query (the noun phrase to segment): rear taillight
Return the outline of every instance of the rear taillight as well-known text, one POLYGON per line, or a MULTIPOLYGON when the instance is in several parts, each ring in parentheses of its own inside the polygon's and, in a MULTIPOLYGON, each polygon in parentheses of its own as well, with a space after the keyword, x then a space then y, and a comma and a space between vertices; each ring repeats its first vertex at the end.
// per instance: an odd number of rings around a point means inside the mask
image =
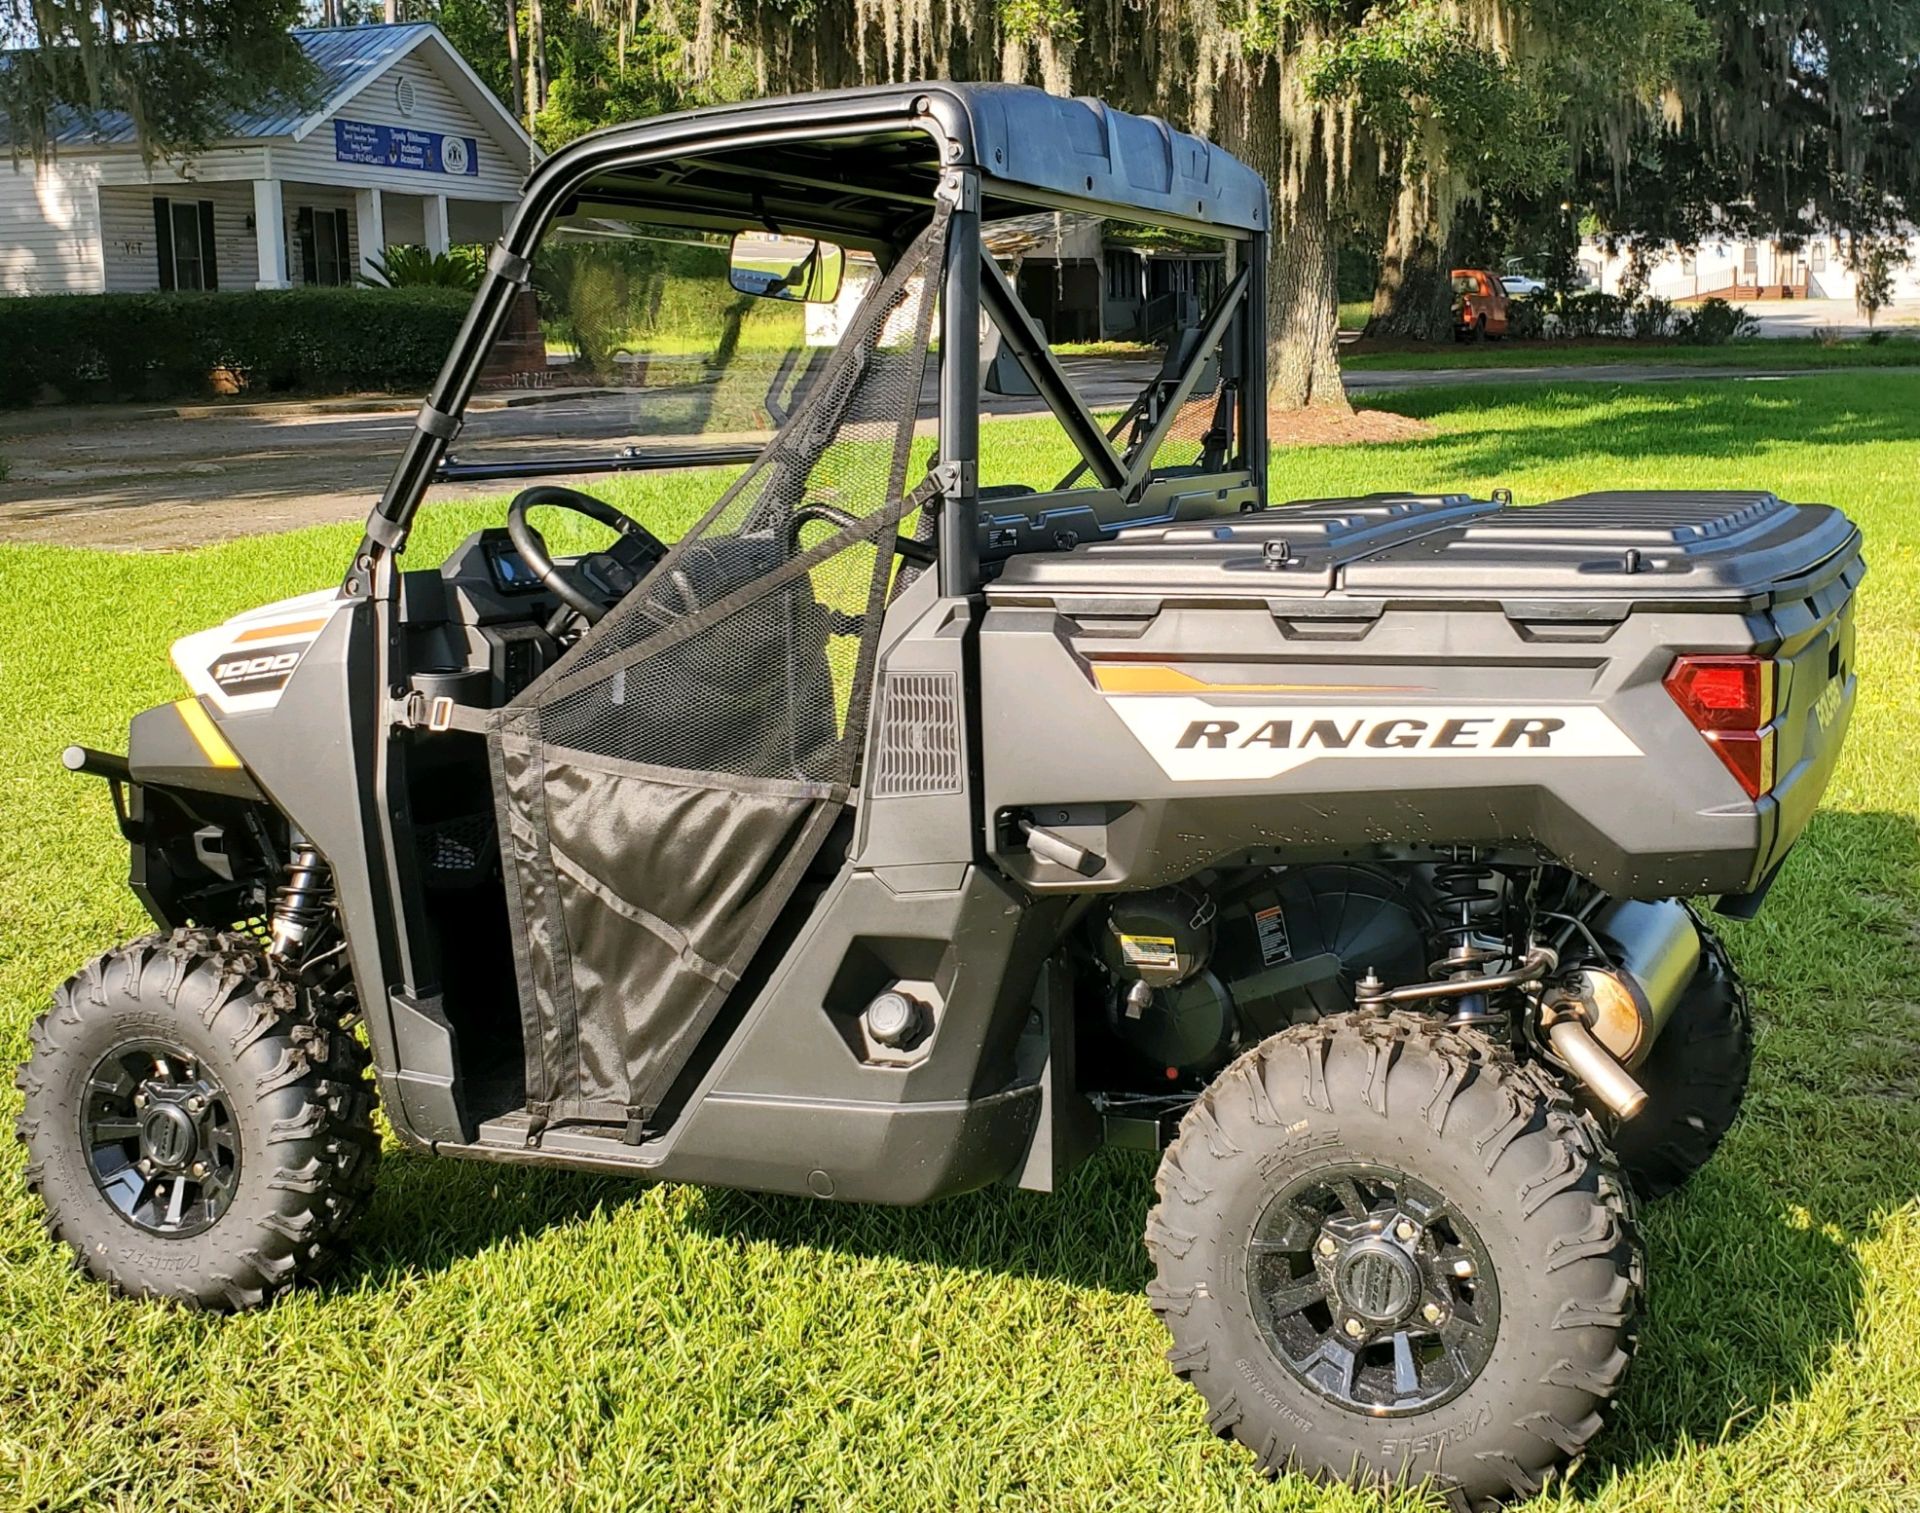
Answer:
POLYGON ((1676 659, 1663 684, 1689 721, 1700 731, 1750 797, 1757 798, 1771 789, 1775 775, 1775 665, 1771 660, 1749 655, 1685 655, 1676 659))

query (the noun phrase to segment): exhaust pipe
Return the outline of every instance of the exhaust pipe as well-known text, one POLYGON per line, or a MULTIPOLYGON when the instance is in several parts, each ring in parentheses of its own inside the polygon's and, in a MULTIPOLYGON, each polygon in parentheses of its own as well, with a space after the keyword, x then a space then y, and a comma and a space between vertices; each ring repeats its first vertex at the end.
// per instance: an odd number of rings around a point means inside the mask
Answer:
POLYGON ((1607 1049, 1596 1040, 1583 1021, 1569 1013, 1551 1023, 1547 1030, 1547 1039, 1554 1053, 1585 1086, 1621 1120, 1631 1119, 1643 1109, 1648 1100, 1646 1091, 1607 1049))

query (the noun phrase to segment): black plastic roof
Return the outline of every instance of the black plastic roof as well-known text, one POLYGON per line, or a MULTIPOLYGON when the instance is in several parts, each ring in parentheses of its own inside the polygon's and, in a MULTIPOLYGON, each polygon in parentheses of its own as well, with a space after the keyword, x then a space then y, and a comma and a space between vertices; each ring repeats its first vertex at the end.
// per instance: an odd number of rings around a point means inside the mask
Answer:
MULTIPOLYGON (((752 156, 769 201, 782 190, 782 175, 794 173, 797 158, 767 144, 802 127, 822 148, 843 133, 872 143, 872 152, 821 152, 817 161, 835 160, 835 186, 918 192, 941 164, 979 166, 989 195, 1101 212, 1113 207, 1138 210, 1144 220, 1171 218, 1242 234, 1269 229, 1267 185, 1251 168, 1210 142, 1152 118, 1112 109, 1096 99, 1058 97, 1025 85, 936 81, 897 84, 778 97, 666 115, 604 129, 561 149, 547 167, 556 179, 574 171, 575 160, 653 148, 698 134, 709 151, 725 152, 735 140, 752 156), (910 149, 902 138, 887 150, 876 132, 915 135, 924 146, 910 149), (944 154, 936 154, 922 132, 930 123, 947 136, 944 154)), ((806 191, 817 198, 823 184, 806 191)))
POLYGON ((1256 172, 1221 148, 1197 136, 1171 128, 1158 118, 1122 112, 1092 98, 1062 98, 1025 85, 938 83, 914 87, 955 101, 971 123, 976 164, 997 180, 1059 195, 1108 202, 1250 231, 1267 230, 1269 213, 1268 187, 1256 172))

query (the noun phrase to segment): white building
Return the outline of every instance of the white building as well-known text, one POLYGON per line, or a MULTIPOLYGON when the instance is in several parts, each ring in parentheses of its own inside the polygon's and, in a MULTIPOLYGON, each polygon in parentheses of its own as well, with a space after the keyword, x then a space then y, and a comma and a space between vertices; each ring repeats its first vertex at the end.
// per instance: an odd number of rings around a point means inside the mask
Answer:
MULTIPOLYGON (((1707 237, 1693 251, 1668 250, 1652 264, 1645 292, 1674 302, 1718 296, 1740 302, 1774 298, 1854 300, 1855 278, 1848 266, 1845 241, 1837 236, 1810 236, 1796 248, 1773 242, 1707 237)), ((1629 268, 1625 254, 1608 252, 1600 239, 1588 238, 1578 256, 1583 269, 1603 293, 1619 293, 1629 268)), ((1920 235, 1907 238, 1908 262, 1895 274, 1894 299, 1920 299, 1920 235)))
POLYGON ((86 293, 178 289, 228 290, 347 283, 388 245, 415 244, 443 252, 452 243, 493 241, 535 157, 534 144, 434 25, 414 24, 299 30, 294 33, 319 74, 318 105, 307 114, 264 113, 235 119, 223 139, 187 161, 143 163, 130 120, 122 114, 84 121, 77 113, 59 127, 51 162, 0 164, 0 294, 86 293))

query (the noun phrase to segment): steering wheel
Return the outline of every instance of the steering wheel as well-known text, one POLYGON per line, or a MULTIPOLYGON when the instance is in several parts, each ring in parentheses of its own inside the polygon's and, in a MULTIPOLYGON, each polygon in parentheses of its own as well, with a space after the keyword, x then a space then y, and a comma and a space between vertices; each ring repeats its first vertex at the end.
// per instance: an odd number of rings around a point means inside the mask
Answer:
POLYGON ((586 592, 553 562, 542 535, 526 520, 529 508, 543 505, 573 511, 628 536, 653 544, 653 535, 614 506, 578 490, 558 485, 537 485, 521 491, 510 501, 505 526, 515 549, 538 580, 590 624, 599 623, 610 607, 586 592))

